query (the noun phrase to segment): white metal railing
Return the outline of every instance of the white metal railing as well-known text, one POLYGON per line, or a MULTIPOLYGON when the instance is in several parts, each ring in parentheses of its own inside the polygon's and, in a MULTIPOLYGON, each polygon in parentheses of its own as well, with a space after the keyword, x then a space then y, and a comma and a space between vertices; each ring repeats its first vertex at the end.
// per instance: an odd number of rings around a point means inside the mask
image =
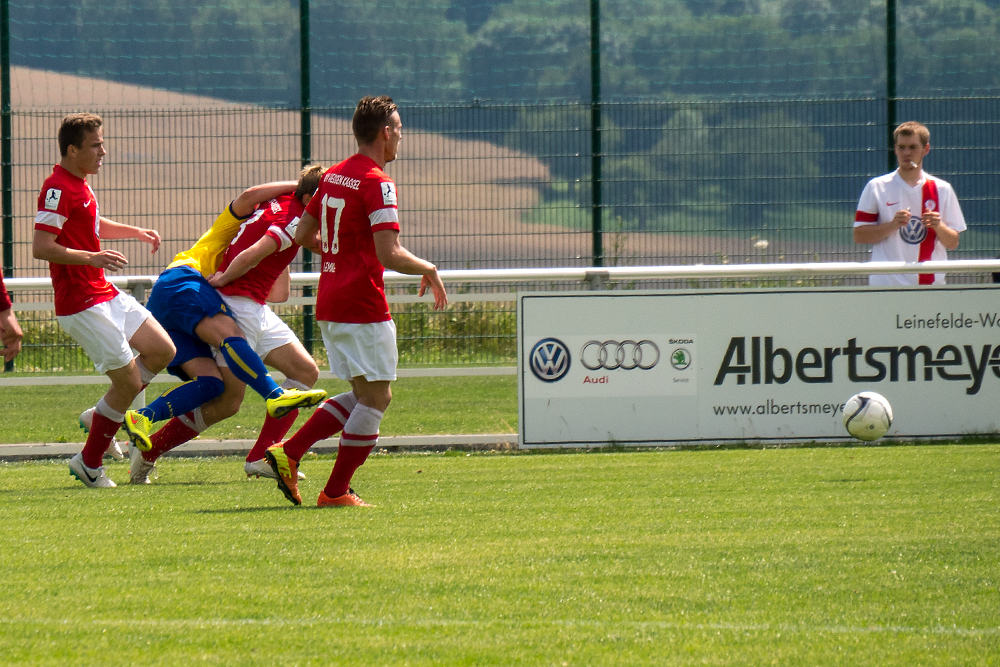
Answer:
MULTIPOLYGON (((892 262, 826 262, 804 263, 681 265, 623 267, 603 267, 507 269, 441 270, 439 274, 445 283, 515 283, 557 281, 574 281, 587 282, 595 289, 600 289, 611 280, 720 279, 742 277, 758 278, 800 276, 806 277, 914 273, 983 273, 1000 272, 1000 259, 931 261, 920 263, 892 262)), ((158 276, 108 276, 108 280, 119 288, 143 295, 155 282, 158 276)), ((4 283, 9 291, 18 291, 51 289, 51 280, 47 278, 7 278, 4 283)), ((418 284, 421 277, 385 271, 384 282, 388 285, 418 284)), ((292 273, 291 283, 298 286, 314 286, 318 284, 320 273, 292 273)), ((455 294, 453 301, 514 300, 513 292, 507 300, 504 294, 478 295, 455 294)), ((404 297, 406 301, 432 301, 430 294, 422 298, 404 297)))
MULTIPOLYGON (((441 270, 440 275, 444 283, 459 284, 477 283, 586 282, 592 289, 599 290, 612 280, 718 279, 744 277, 760 278, 798 276, 840 276, 907 273, 983 273, 1000 272, 1000 259, 983 260, 959 260, 918 263, 890 262, 856 262, 659 266, 457 270, 441 270)), ((107 383, 106 377, 74 376, 53 378, 0 378, 0 387, 36 384, 76 384, 107 383)), ((467 369, 400 369, 400 377, 415 375, 425 376, 467 374, 513 374, 513 367, 471 367, 467 369)), ((108 276, 108 280, 117 287, 130 292, 141 301, 145 301, 146 294, 156 281, 157 276, 108 276)), ((51 289, 51 280, 47 278, 5 278, 5 286, 12 292, 51 289)), ((481 294, 453 294, 448 296, 452 302, 516 301, 516 292, 481 294)), ((386 272, 383 279, 387 285, 419 284, 420 277, 386 272)), ((318 284, 320 273, 296 273, 291 276, 292 285, 313 286, 318 284)), ((415 295, 391 295, 388 300, 393 303, 433 302, 433 296, 427 293, 423 298, 415 295)), ((52 302, 14 304, 15 311, 41 311, 54 309, 52 302)), ((315 297, 292 297, 283 305, 309 305, 315 303, 315 297)), ((155 381, 172 382, 174 378, 164 375, 155 381)))

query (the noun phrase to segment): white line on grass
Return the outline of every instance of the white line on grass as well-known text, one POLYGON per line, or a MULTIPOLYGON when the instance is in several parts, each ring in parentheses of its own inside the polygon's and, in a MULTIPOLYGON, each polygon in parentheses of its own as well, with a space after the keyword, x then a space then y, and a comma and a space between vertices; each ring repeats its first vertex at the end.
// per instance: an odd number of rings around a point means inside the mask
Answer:
POLYGON ((611 622, 586 620, 554 621, 539 620, 530 622, 497 620, 479 621, 448 619, 369 619, 347 618, 299 619, 140 619, 132 620, 110 619, 82 621, 66 619, 60 620, 48 619, 0 618, 0 625, 27 625, 56 626, 72 624, 101 627, 118 626, 181 627, 276 626, 310 627, 319 625, 348 624, 367 626, 467 627, 472 628, 517 625, 522 627, 541 626, 604 628, 626 627, 636 629, 703 630, 752 631, 800 633, 853 634, 910 634, 915 635, 994 636, 1000 635, 1000 627, 984 628, 949 626, 920 627, 904 626, 861 626, 786 624, 694 623, 682 623, 663 621, 633 621, 611 622))

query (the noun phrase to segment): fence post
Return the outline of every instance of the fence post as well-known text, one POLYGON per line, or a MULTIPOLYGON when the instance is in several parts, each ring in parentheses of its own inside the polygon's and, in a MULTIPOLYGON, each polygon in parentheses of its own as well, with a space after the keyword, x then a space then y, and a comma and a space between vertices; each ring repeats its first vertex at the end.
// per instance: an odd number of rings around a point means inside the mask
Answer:
POLYGON ((590 56, 591 74, 591 149, 592 153, 591 168, 592 194, 592 262, 594 266, 603 266, 602 211, 602 186, 601 161, 602 157, 600 87, 600 0, 590 0, 591 32, 590 38, 591 50, 590 56))
MULTIPOLYGON (((311 108, 309 30, 309 0, 300 0, 300 107, 301 129, 301 164, 303 168, 311 164, 311 108)), ((303 305, 303 344, 309 354, 313 354, 313 324, 314 320, 313 307, 309 305, 303 305)), ((303 272, 312 272, 312 252, 303 247, 303 272)), ((313 296, 313 288, 308 285, 303 287, 303 297, 313 296)))
POLYGON ((892 172, 896 167, 893 132, 897 124, 896 103, 897 88, 896 73, 896 29, 897 25, 896 0, 886 0, 886 83, 887 121, 888 139, 890 148, 888 152, 888 171, 892 172))
MULTIPOLYGON (((0 0, 0 185, 2 204, 2 231, 3 235, 2 268, 3 276, 7 278, 13 277, 12 170, 12 142, 10 62, 10 35, 9 0, 0 0)), ((4 372, 14 371, 14 361, 4 362, 4 372)))

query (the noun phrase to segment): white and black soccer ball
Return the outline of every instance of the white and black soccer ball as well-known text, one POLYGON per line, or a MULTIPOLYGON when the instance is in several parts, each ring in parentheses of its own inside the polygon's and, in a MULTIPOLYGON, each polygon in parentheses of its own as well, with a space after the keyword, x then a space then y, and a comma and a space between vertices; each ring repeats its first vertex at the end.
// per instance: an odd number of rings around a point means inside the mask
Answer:
POLYGON ((863 391, 849 398, 844 405, 844 424, 850 435, 862 441, 871 442, 882 438, 888 431, 892 423, 893 415, 891 405, 885 397, 875 392, 869 391, 863 391))

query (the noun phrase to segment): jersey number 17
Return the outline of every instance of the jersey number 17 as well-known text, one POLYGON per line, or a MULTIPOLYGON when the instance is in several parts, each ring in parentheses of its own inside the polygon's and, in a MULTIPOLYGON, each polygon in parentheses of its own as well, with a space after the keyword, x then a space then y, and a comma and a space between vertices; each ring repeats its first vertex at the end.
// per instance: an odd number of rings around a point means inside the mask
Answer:
POLYGON ((321 237, 321 247, 323 253, 337 254, 339 251, 339 229, 342 215, 346 202, 344 199, 337 198, 324 194, 322 202, 322 209, 320 225, 321 237), (331 235, 328 223, 328 209, 334 209, 333 219, 332 244, 330 238, 331 235))

